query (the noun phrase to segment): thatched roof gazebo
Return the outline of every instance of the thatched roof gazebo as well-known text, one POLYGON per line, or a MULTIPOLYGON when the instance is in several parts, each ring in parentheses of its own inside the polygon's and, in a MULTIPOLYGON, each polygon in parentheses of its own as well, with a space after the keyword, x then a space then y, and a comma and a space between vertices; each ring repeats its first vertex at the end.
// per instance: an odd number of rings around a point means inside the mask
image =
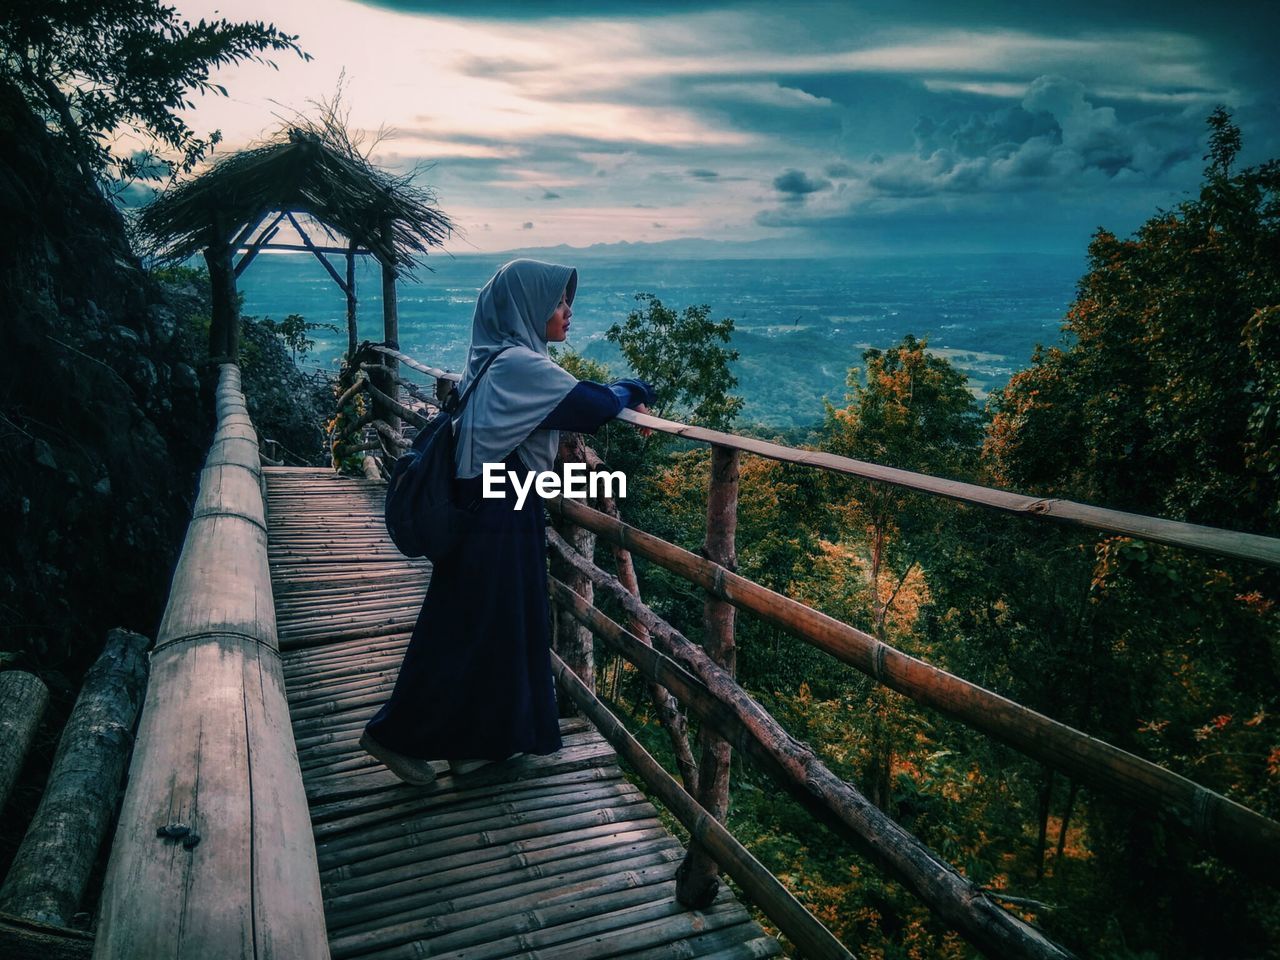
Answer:
POLYGON ((431 247, 439 246, 455 229, 452 220, 435 205, 435 195, 408 176, 396 177, 371 165, 351 140, 341 122, 329 112, 321 120, 292 126, 273 142, 229 156, 201 175, 166 192, 142 209, 136 225, 141 238, 160 259, 179 260, 203 252, 211 276, 213 296, 209 351, 212 360, 236 360, 240 331, 235 280, 264 248, 312 252, 346 295, 350 352, 356 345, 355 257, 373 255, 382 265, 385 341, 398 350, 398 325, 395 290, 396 277, 410 275, 431 247), (321 224, 330 243, 315 243, 297 218, 301 214, 321 224), (286 219, 301 238, 301 244, 272 242, 286 219), (345 257, 345 276, 331 263, 330 256, 345 257), (336 246, 335 233, 346 239, 346 246, 336 246))

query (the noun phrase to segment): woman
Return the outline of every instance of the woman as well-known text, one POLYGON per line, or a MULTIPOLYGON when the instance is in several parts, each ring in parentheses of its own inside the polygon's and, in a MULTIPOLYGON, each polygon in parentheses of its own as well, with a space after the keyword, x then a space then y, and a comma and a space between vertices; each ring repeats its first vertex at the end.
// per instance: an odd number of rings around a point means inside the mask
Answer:
POLYGON ((527 472, 553 470, 560 429, 590 433, 628 407, 644 412, 653 392, 643 381, 627 379, 608 386, 577 380, 548 357, 548 343, 566 339, 578 276, 573 268, 523 259, 504 265, 481 291, 475 309, 471 347, 459 391, 479 378, 456 425, 456 499, 473 512, 472 530, 454 555, 436 565, 391 698, 366 726, 360 745, 404 781, 425 786, 435 778, 429 759, 448 759, 455 775, 518 753, 550 754, 561 747, 554 682, 550 667, 550 632, 542 501, 532 496, 519 511, 511 484, 503 484, 504 499, 481 497, 483 464, 500 463, 525 481, 527 472))

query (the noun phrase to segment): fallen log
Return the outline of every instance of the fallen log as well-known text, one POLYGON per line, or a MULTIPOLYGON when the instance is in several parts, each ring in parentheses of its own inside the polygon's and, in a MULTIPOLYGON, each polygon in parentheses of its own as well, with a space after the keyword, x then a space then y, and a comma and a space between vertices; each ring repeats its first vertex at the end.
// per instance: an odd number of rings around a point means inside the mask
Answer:
POLYGON ((0 673, 0 812, 3 810, 37 732, 40 720, 48 700, 48 690, 44 683, 33 674, 17 670, 0 673))
POLYGON ((129 759, 134 729, 146 686, 148 637, 116 628, 108 633, 105 649, 87 673, 78 698, 62 734, 44 794, 0 890, 0 912, 58 926, 67 926, 78 908, 100 848, 116 813, 117 797, 129 759))

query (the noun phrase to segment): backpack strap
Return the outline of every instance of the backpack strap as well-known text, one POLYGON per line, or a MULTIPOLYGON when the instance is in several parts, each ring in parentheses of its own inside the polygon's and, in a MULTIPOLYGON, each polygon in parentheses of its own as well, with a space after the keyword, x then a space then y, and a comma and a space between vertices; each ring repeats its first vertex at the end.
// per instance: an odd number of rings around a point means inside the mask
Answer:
POLYGON ((455 407, 451 412, 451 416, 456 417, 460 416, 470 395, 491 364, 503 353, 513 345, 508 344, 489 356, 475 377, 469 384, 466 390, 461 394, 455 407))

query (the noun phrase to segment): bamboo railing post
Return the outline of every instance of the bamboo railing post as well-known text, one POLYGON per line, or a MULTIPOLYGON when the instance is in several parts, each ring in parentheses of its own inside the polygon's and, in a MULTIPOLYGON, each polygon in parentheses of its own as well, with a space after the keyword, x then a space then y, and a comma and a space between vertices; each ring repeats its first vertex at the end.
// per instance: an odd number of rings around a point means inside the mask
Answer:
MULTIPOLYGON (((730 571, 737 569, 735 545, 740 454, 736 449, 714 444, 712 451, 707 510, 707 523, 702 555, 730 571)), ((720 822, 726 818, 729 802, 730 744, 707 725, 701 724, 698 737, 701 749, 698 777, 698 802, 720 822)), ((677 874, 677 899, 684 905, 700 908, 711 904, 718 888, 718 867, 706 849, 696 841, 691 841, 688 854, 677 874)), ((709 592, 704 599, 704 642, 708 655, 731 676, 735 674, 736 654, 734 641, 735 611, 733 605, 709 592)))
POLYGON ((1274 866, 1280 856, 1280 824, 1181 775, 1108 744, 881 642, 877 638, 669 543, 571 500, 559 498, 547 502, 550 509, 658 564, 736 606, 757 615, 923 705, 937 709, 1085 783, 1182 826, 1208 850, 1272 884, 1277 881, 1274 866))
POLYGON ((562 686, 601 733, 655 791, 666 806, 690 831, 691 840, 710 850, 724 862, 726 870, 803 952, 804 956, 818 960, 851 958, 849 951, 747 850, 731 835, 727 829, 680 786, 573 673, 562 660, 552 653, 552 668, 562 686))
POLYGON ((703 723, 713 725, 819 819, 862 844, 945 921, 989 956, 1027 960, 1068 960, 1070 953, 988 898, 985 893, 874 806, 851 785, 835 776, 807 745, 791 737, 747 692, 706 656, 705 652, 641 605, 623 596, 626 592, 616 580, 595 567, 591 574, 631 612, 644 614, 663 651, 645 644, 554 579, 550 585, 554 600, 631 660, 644 674, 670 688, 703 723))
POLYGON ((84 893, 100 848, 116 810, 118 793, 128 763, 134 728, 146 686, 148 637, 120 629, 110 631, 104 651, 89 670, 73 710, 63 730, 56 755, 40 804, 0 889, 0 913, 63 927, 69 926, 84 893))
POLYGON ((0 673, 0 811, 2 813, 38 730, 40 720, 48 701, 48 688, 35 674, 14 670, 0 673))
POLYGON ((151 659, 151 676, 100 903, 94 958, 116 960, 161 956, 186 960, 232 957, 329 957, 314 839, 285 696, 271 584, 256 432, 248 415, 236 365, 223 364, 217 391, 218 427, 202 472, 197 499, 151 659))

